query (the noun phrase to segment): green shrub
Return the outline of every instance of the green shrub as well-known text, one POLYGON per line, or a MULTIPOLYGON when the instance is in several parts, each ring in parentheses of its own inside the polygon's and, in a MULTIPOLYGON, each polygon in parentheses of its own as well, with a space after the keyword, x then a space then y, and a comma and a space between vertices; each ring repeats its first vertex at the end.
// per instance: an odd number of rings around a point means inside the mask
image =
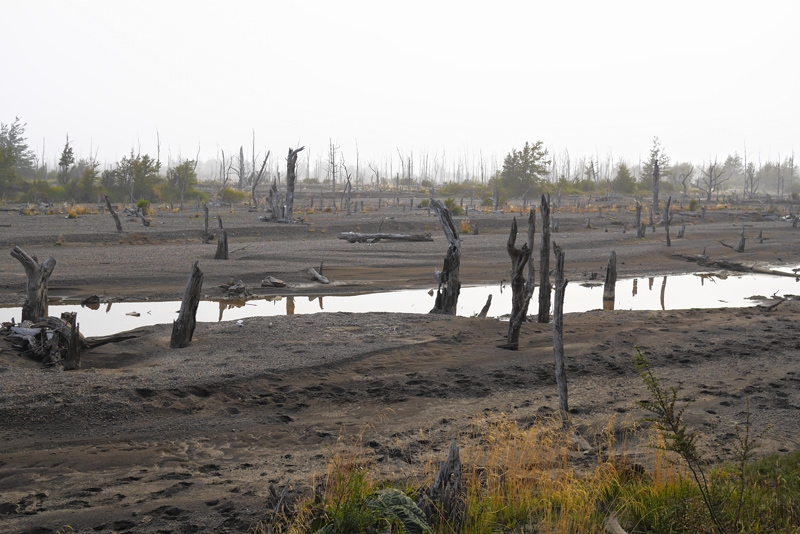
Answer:
POLYGON ((240 203, 244 202, 247 198, 247 193, 241 191, 226 187, 221 191, 220 196, 220 200, 227 203, 240 203))
POLYGON ((700 202, 696 199, 692 199, 689 204, 689 209, 690 211, 694 211, 698 210, 700 206, 700 202))
POLYGON ((464 210, 459 206, 453 198, 447 198, 444 202, 445 207, 449 210, 452 216, 459 216, 464 214, 464 210))
POLYGON ((141 210, 143 215, 149 215, 150 213, 150 201, 146 199, 141 199, 137 202, 136 206, 137 210, 141 210))

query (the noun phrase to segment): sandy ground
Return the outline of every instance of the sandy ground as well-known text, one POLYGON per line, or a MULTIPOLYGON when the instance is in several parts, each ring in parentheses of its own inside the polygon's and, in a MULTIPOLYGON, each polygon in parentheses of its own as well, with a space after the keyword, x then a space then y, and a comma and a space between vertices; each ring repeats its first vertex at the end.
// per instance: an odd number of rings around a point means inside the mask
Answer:
MULTIPOLYGON (((19 356, 0 340, 0 532, 55 532, 66 524, 79 532, 240 532, 257 522, 271 500, 270 485, 279 490, 291 479, 289 496, 307 493, 319 479, 336 444, 346 442, 380 475, 421 481, 454 437, 466 446, 474 438, 474 421, 507 416, 527 425, 557 409, 551 324, 523 324, 520 351, 501 350, 508 324, 497 320, 427 315, 334 313, 199 324, 190 347, 170 351, 168 324, 139 329, 137 338, 84 352, 82 371, 50 370, 19 356)), ((114 232, 110 216, 19 215, 14 211, 0 211, 0 246, 8 251, 16 244, 42 260, 50 254, 58 261, 50 283, 51 298, 82 298, 96 293, 104 300, 180 298, 193 261, 205 272, 204 295, 223 296, 219 284, 240 279, 260 294, 341 294, 408 287, 431 288, 433 270, 441 267, 446 245, 436 218, 396 207, 352 215, 320 213, 306 215, 306 224, 291 226, 257 222, 257 215, 242 208, 220 210, 229 233, 231 260, 213 261, 215 245, 199 243, 204 221, 192 210, 176 213, 158 210, 149 229, 128 218, 123 235, 114 232), (341 231, 375 232, 380 227, 383 232, 433 233, 432 243, 350 244, 335 237, 341 231), (331 286, 314 286, 304 270, 323 261, 331 286), (277 291, 257 288, 267 274, 286 280, 288 287, 277 291)), ((643 349, 660 378, 682 385, 682 398, 694 400, 687 417, 701 432, 710 460, 729 458, 734 421, 740 421, 748 401, 758 431, 768 427, 761 453, 800 448, 800 379, 797 301, 789 300, 774 308, 635 312, 599 311, 566 315, 564 331, 571 410, 579 434, 591 443, 612 417, 620 429, 644 416, 635 404, 646 395, 631 362, 636 345, 643 349)), ((714 258, 796 267, 800 262, 799 230, 746 208, 709 211, 704 222, 693 214, 677 215, 672 227, 687 223, 686 238, 666 247, 663 227, 641 239, 622 229, 632 213, 603 204, 603 213, 576 213, 574 202, 556 211, 561 230, 553 238, 565 248, 570 284, 603 277, 610 250, 617 251, 620 277, 691 272, 699 268, 673 255, 705 252, 714 258), (742 224, 749 243, 740 255, 718 242, 735 244, 742 224), (588 215, 594 228, 583 228, 588 215), (765 241, 754 243, 760 230, 765 241)), ((480 234, 463 235, 462 284, 495 283, 507 277, 510 264, 505 249, 511 214, 480 214, 469 218, 480 234)), ((5 253, 0 256, 0 305, 20 305, 26 281, 21 265, 5 253)), ((580 461, 597 461, 590 451, 580 461)))

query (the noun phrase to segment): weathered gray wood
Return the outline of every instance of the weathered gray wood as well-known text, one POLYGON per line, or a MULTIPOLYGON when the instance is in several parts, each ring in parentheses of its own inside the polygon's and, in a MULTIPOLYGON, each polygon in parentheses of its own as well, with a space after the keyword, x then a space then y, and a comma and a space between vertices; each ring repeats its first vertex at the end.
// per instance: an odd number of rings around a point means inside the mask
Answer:
POLYGON ((550 319, 551 291, 549 276, 551 233, 550 220, 550 196, 541 195, 542 241, 540 253, 540 265, 539 302, 538 317, 537 319, 539 323, 548 323, 550 319))
POLYGON ((653 200, 652 211, 657 214, 658 212, 659 184, 660 178, 660 172, 659 165, 657 159, 654 159, 653 164, 653 200))
POLYGON ((553 332, 555 364, 555 370, 559 401, 559 409, 562 419, 566 423, 568 419, 568 397, 567 382, 565 370, 563 335, 563 307, 565 291, 568 282, 564 274, 564 267, 565 255, 562 249, 557 244, 553 242, 554 253, 556 261, 555 280, 555 290, 553 332))
POLYGON ((196 324, 196 314, 199 303, 204 275, 198 267, 197 260, 193 265, 190 274, 184 293, 178 317, 173 323, 172 333, 170 343, 170 348, 174 349, 187 347, 192 339, 196 324))
POLYGON ((744 233, 745 229, 743 224, 742 227, 740 237, 737 246, 735 250, 740 253, 743 253, 745 250, 745 238, 744 233))
POLYGON ((26 292, 26 298, 22 308, 22 321, 28 320, 35 321, 42 317, 46 316, 47 298, 47 282, 55 267, 56 261, 51 255, 40 265, 36 256, 31 256, 15 245, 10 255, 23 265, 27 277, 26 292))
POLYGON ((119 233, 123 232, 122 226, 119 218, 116 212, 113 208, 107 195, 104 195, 106 205, 115 222, 116 229, 119 233))
POLYGON ((674 256, 690 261, 696 262, 699 265, 710 267, 716 267, 727 270, 741 272, 750 272, 775 276, 791 277, 800 280, 800 276, 796 273, 792 273, 774 270, 754 265, 746 265, 742 263, 725 260, 715 260, 706 255, 704 250, 702 254, 694 255, 689 255, 676 253, 674 256))
POLYGON ((220 215, 218 215, 218 221, 220 232, 218 240, 217 247, 214 259, 221 260, 228 260, 228 256, 229 250, 228 251, 227 231, 223 227, 223 223, 220 215))
POLYGON ((669 248, 671 246, 670 233, 670 225, 672 218, 672 214, 670 210, 671 202, 671 196, 669 196, 666 204, 665 211, 663 218, 665 227, 666 237, 666 243, 669 248))
POLYGON ((678 232, 676 236, 679 239, 683 239, 685 234, 686 224, 684 223, 682 223, 681 227, 678 232))
POLYGON ((65 321, 69 326, 70 335, 67 340, 66 347, 66 353, 63 359, 63 368, 65 371, 72 370, 78 370, 81 366, 81 346, 79 328, 77 322, 77 313, 73 312, 62 312, 61 319, 65 321))
POLYGON ((213 236, 209 232, 209 212, 207 204, 204 203, 202 207, 204 211, 204 222, 203 243, 207 244, 213 236))
POLYGON ((636 231, 637 237, 644 237, 644 227, 641 220, 641 214, 642 208, 641 204, 637 199, 636 204, 636 209, 635 214, 634 227, 636 231))
POLYGON ((528 305, 534 290, 534 278, 532 260, 532 254, 533 238, 535 234, 535 212, 531 210, 528 220, 528 234, 529 242, 517 249, 515 245, 517 230, 516 216, 512 221, 511 231, 507 243, 507 250, 512 262, 511 274, 512 306, 506 343, 499 347, 512 350, 518 350, 521 325, 525 320, 528 305), (526 277, 524 273, 527 266, 528 270, 526 277))
POLYGON ((455 439, 451 443, 446 461, 440 464, 434 481, 430 487, 418 497, 417 504, 424 513, 429 524, 437 520, 445 524, 454 531, 458 529, 465 518, 466 504, 466 488, 463 478, 463 472, 460 460, 459 448, 455 439))
POLYGON ((305 147, 301 147, 297 149, 288 148, 287 165, 286 190, 286 199, 284 215, 286 222, 292 222, 293 218, 293 210, 294 192, 296 180, 296 170, 297 156, 305 147))
POLYGON ((317 270, 312 267, 308 267, 307 271, 312 277, 318 281, 323 284, 329 284, 329 279, 328 279, 324 276, 318 273, 317 270))
POLYGON ((261 283, 261 287, 286 287, 286 282, 271 276, 267 276, 261 283))
POLYGON ((492 294, 489 294, 486 302, 482 309, 477 316, 479 318, 486 318, 491 305, 492 299, 492 294))
POLYGON ((338 238, 348 241, 350 243, 376 243, 382 240, 388 240, 414 242, 434 241, 430 233, 419 234, 402 234, 380 233, 367 233, 343 232, 338 235, 338 238))
POLYGON ((603 294, 603 310, 614 310, 615 294, 615 286, 617 278, 616 259, 616 255, 615 251, 612 251, 609 258, 605 279, 603 294))
POLYGON ((443 203, 431 197, 430 202, 431 208, 435 210, 439 218, 440 223, 448 242, 448 246, 442 271, 437 273, 438 284, 437 295, 434 307, 429 313, 437 313, 455 315, 461 286, 459 276, 461 251, 459 235, 450 213, 443 203))

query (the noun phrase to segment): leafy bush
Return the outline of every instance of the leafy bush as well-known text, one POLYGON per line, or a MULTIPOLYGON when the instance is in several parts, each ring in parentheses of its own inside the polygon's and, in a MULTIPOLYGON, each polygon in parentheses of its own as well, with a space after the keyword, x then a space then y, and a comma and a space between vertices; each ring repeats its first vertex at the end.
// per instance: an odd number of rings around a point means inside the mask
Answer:
POLYGON ((143 215, 149 215, 150 213, 150 201, 146 199, 141 199, 137 202, 136 206, 137 210, 141 210, 143 215))
POLYGON ((689 204, 689 210, 691 211, 695 211, 700 208, 700 204, 699 200, 695 199, 691 199, 690 203, 689 204))
POLYGON ((445 207, 449 210, 452 216, 457 216, 464 215, 464 211, 456 202, 453 198, 447 198, 444 202, 445 207))
POLYGON ((248 198, 248 194, 242 191, 241 191, 226 187, 220 193, 220 200, 227 203, 240 203, 244 202, 248 198))

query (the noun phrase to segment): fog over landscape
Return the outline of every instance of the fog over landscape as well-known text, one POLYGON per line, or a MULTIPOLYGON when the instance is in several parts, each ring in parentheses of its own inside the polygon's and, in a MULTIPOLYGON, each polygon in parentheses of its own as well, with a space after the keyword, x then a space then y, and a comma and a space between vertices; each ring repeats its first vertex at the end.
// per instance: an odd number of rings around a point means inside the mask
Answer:
POLYGON ((551 153, 633 163, 645 160, 655 135, 675 161, 705 162, 737 152, 767 160, 788 157, 795 147, 800 113, 795 94, 798 82, 796 22, 800 7, 794 2, 673 2, 668 5, 638 2, 500 2, 478 6, 457 2, 306 2, 299 4, 280 2, 80 2, 34 1, 2 3, 5 40, 0 61, 0 121, 9 124, 17 117, 26 124, 29 147, 53 168, 68 134, 78 159, 93 152, 106 168, 133 150, 154 155, 160 138, 162 161, 194 158, 199 148, 202 162, 253 145, 283 156, 288 146, 307 146, 309 159, 325 154, 332 139, 348 162, 355 160, 357 147, 362 161, 383 161, 404 153, 446 154, 447 159, 496 161, 495 169, 510 150, 540 139, 551 153))

